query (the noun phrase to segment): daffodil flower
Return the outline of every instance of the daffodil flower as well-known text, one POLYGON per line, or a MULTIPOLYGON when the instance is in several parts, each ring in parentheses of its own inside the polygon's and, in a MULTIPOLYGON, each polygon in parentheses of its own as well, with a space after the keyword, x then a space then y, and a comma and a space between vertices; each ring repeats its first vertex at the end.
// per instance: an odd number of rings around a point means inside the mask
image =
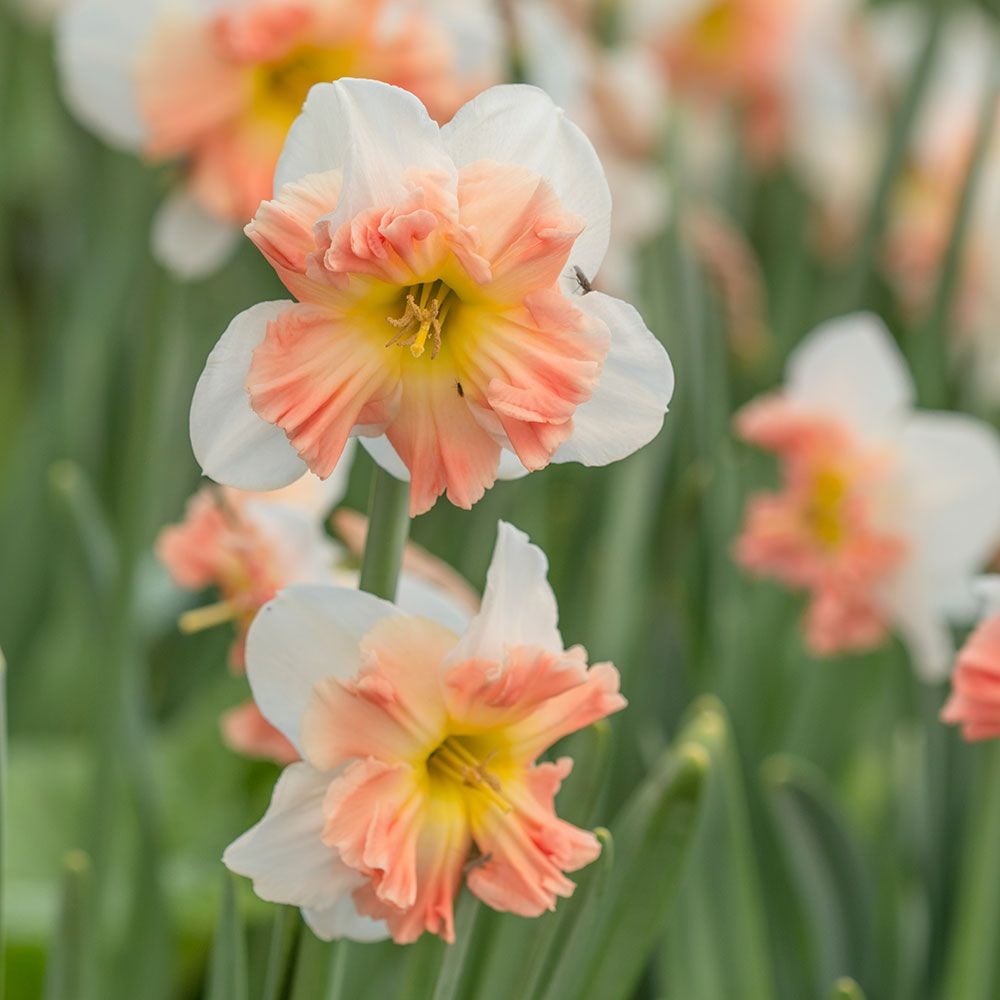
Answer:
POLYGON ((399 943, 414 941, 425 931, 454 940, 453 901, 462 884, 492 908, 537 917, 574 891, 566 874, 595 860, 600 850, 596 836, 557 818, 553 801, 572 764, 568 758, 539 762, 537 758, 559 739, 624 707, 617 670, 607 662, 588 668, 583 648, 564 649, 544 555, 513 527, 502 523, 481 610, 461 636, 431 619, 409 616, 389 603, 358 591, 298 586, 287 589, 263 609, 250 631, 247 675, 263 714, 297 747, 303 759, 284 770, 264 819, 227 848, 223 859, 230 869, 253 879, 255 891, 264 899, 297 905, 318 936, 375 939, 389 933, 399 943))
POLYGON ((526 86, 493 87, 466 105, 441 129, 412 94, 375 81, 344 80, 314 88, 288 140, 276 177, 276 199, 263 204, 247 231, 297 300, 262 303, 236 317, 210 356, 192 402, 192 446, 207 476, 228 485, 255 490, 279 488, 309 470, 322 478, 331 475, 349 438, 357 435, 381 466, 411 482, 411 515, 426 512, 443 492, 455 505, 470 508, 501 474, 516 475, 564 460, 599 466, 628 456, 656 436, 672 392, 673 374, 667 354, 631 306, 580 284, 597 272, 607 247, 611 206, 605 178, 591 144, 542 91, 526 86))
POLYGON ((415 91, 440 120, 447 120, 464 100, 497 78, 486 62, 475 66, 475 32, 453 30, 462 17, 452 10, 440 17, 435 4, 404 0, 220 0, 70 0, 58 31, 58 60, 67 102, 83 122, 115 146, 140 153, 151 162, 178 162, 183 180, 163 205, 153 225, 153 250, 161 261, 182 278, 202 277, 218 267, 234 247, 241 228, 271 191, 274 170, 287 133, 313 84, 349 75, 381 79, 415 91))
POLYGON ((824 324, 803 341, 789 359, 785 385, 780 392, 748 404, 736 417, 737 432, 747 441, 777 454, 783 465, 783 491, 750 499, 745 527, 734 548, 737 559, 748 570, 810 593, 805 636, 812 652, 821 655, 873 649, 895 628, 908 644, 917 669, 929 680, 945 675, 952 650, 947 617, 968 612, 974 574, 1000 542, 1000 442, 991 426, 964 414, 914 410, 914 388, 896 344, 876 317, 860 313, 824 324))

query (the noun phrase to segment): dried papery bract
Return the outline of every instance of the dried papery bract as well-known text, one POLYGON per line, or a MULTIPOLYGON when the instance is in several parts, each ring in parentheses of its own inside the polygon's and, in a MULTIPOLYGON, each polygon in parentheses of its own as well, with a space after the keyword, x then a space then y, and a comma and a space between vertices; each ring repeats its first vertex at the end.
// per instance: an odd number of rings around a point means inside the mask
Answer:
POLYGON ((265 303, 237 316, 212 354, 195 394, 191 423, 193 448, 207 476, 249 490, 275 488, 309 469, 322 478, 332 473, 349 438, 357 436, 387 472, 410 479, 411 515, 425 512, 443 492, 455 505, 470 508, 500 475, 518 475, 563 460, 599 466, 625 457, 656 436, 672 392, 674 378, 667 354, 630 305, 597 292, 582 295, 574 268, 595 276, 608 243, 610 200, 602 170, 591 145, 539 89, 518 86, 491 88, 464 107, 447 127, 439 128, 412 94, 372 81, 348 80, 315 87, 289 138, 277 175, 277 198, 262 205, 247 232, 298 301, 265 303))
POLYGON ((366 594, 329 588, 290 588, 264 609, 250 632, 247 672, 263 714, 297 746, 304 760, 284 771, 265 818, 227 849, 224 861, 233 870, 250 877, 262 898, 298 905, 318 936, 369 939, 387 933, 403 944, 429 932, 454 940, 453 901, 463 882, 490 907, 537 917, 574 891, 567 874, 593 861, 601 849, 595 836, 557 818, 553 799, 573 763, 567 758, 538 763, 537 757, 564 736, 625 707, 612 664, 587 665, 582 647, 565 648, 558 630, 555 600, 546 580, 546 559, 520 531, 501 523, 482 608, 461 637, 433 620, 405 615, 395 606, 366 594))

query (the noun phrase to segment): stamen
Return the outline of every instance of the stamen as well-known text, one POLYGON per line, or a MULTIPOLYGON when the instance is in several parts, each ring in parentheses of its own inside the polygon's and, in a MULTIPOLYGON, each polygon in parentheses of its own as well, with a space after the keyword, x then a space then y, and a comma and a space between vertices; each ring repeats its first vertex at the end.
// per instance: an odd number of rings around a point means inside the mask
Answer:
POLYGON ((503 796, 500 781, 485 768, 496 752, 492 753, 484 760, 480 761, 457 739, 449 737, 429 756, 428 765, 434 767, 445 777, 475 789, 485 796, 504 813, 510 812, 513 805, 503 796))
POLYGON ((193 634, 236 619, 243 613, 243 608, 237 600, 225 600, 207 606, 187 611, 179 617, 178 624, 180 631, 185 634, 193 634))
POLYGON ((386 347, 397 345, 410 348, 411 355, 418 359, 425 351, 428 338, 431 339, 431 359, 437 358, 442 346, 442 326, 450 305, 449 298, 451 291, 444 282, 424 282, 420 287, 419 303, 413 291, 407 292, 405 309, 399 317, 386 317, 387 322, 399 331, 386 343, 386 347))

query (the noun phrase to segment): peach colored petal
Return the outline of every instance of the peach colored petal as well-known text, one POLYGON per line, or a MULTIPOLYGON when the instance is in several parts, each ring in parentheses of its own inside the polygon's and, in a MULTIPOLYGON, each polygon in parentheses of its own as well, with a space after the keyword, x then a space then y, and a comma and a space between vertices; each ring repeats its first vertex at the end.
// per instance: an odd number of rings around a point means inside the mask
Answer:
POLYGON ((219 721, 224 741, 230 748, 247 757, 272 760, 284 766, 299 760, 299 755, 290 741, 264 718, 255 702, 251 699, 224 713, 219 721))
POLYGON ((453 633, 429 619, 402 616, 381 621, 360 644, 366 664, 354 680, 344 683, 332 678, 318 685, 302 722, 301 739, 307 759, 321 770, 334 768, 352 757, 374 757, 384 760, 409 759, 423 747, 437 745, 444 727, 445 711, 440 689, 439 665, 458 641, 453 633))
POLYGON ((449 713, 464 725, 479 729, 503 727, 509 751, 516 759, 531 760, 564 736, 624 708, 627 702, 619 693, 619 674, 612 664, 600 663, 587 669, 585 651, 578 646, 559 655, 533 648, 515 647, 509 649, 503 665, 481 660, 470 660, 451 667, 444 678, 449 713))
POLYGON ((405 379, 398 412, 386 432, 387 437, 410 472, 410 515, 416 516, 430 509, 438 497, 445 493, 453 504, 469 510, 495 482, 501 446, 476 420, 464 398, 458 391, 459 380, 447 371, 437 371, 431 377, 405 379))
POLYGON ((479 238, 479 253, 489 262, 492 273, 488 294, 496 300, 518 302, 531 290, 553 288, 567 264, 573 244, 584 228, 583 220, 566 212, 549 183, 532 171, 518 165, 479 161, 463 168, 459 175, 458 198, 463 225, 474 228, 479 238))
POLYGON ((338 171, 308 176, 298 183, 285 185, 275 199, 262 202, 253 219, 246 227, 246 234, 263 254, 290 292, 303 301, 330 301, 335 304, 339 301, 328 283, 309 276, 310 258, 318 250, 313 228, 317 220, 334 210, 339 199, 342 177, 338 171))
POLYGON ((417 841, 415 855, 416 884, 412 905, 402 909, 395 907, 385 899, 385 878, 377 876, 368 884, 355 891, 354 900, 359 913, 377 919, 385 920, 394 940, 401 944, 413 943, 425 932, 436 934, 449 943, 455 942, 454 915, 454 900, 460 888, 463 870, 469 854, 471 838, 467 822, 461 810, 452 808, 436 809, 432 806, 427 822, 417 841))
POLYGON ((555 908, 557 897, 569 897, 576 886, 562 873, 576 870, 592 862, 601 852, 596 836, 559 819, 555 814, 554 797, 573 764, 567 757, 556 762, 539 764, 527 773, 523 793, 516 798, 515 810, 505 815, 493 811, 481 813, 473 820, 473 834, 484 861, 469 872, 467 883, 473 893, 493 908, 527 917, 534 917, 555 908))
POLYGON ((163 19, 145 51, 139 55, 137 67, 137 99, 141 113, 148 127, 147 155, 155 159, 163 159, 185 153, 238 116, 249 96, 249 80, 240 68, 225 59, 202 20, 193 15, 175 11, 163 19))
POLYGON ((233 62, 252 64, 277 61, 310 35, 310 29, 315 29, 317 20, 315 10, 309 3, 258 3, 247 9, 221 12, 212 20, 211 29, 215 41, 220 50, 233 62))
POLYGON ((328 311, 307 305, 293 305, 268 327, 264 340, 254 353, 246 383, 253 408, 261 418, 282 428, 300 456, 321 479, 331 475, 355 426, 383 428, 398 411, 398 371, 387 365, 385 348, 368 338, 358 336, 356 328, 328 311))
POLYGON ((952 692, 941 713, 942 721, 962 726, 963 737, 970 741, 1000 737, 1000 615, 991 615, 976 628, 958 654, 955 671, 952 677, 952 692))

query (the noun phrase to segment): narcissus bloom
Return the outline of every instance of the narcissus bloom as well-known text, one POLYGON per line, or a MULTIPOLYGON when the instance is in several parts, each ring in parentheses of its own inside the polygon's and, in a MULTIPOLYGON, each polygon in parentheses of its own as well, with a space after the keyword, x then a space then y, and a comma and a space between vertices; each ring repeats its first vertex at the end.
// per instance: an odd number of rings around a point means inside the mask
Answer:
POLYGON ((251 878, 261 898, 298 905, 318 936, 372 939, 389 932, 397 942, 413 942, 425 931, 454 939, 453 901, 463 883, 490 907, 537 917, 574 891, 566 874, 592 862, 600 852, 596 837, 557 818, 553 800, 572 765, 568 758, 538 764, 537 757, 564 736, 624 707, 617 670, 606 662, 588 668, 583 648, 564 649, 544 556, 520 531, 502 523, 481 610, 461 637, 432 619, 408 616, 393 605, 357 591, 292 586, 264 608, 249 632, 248 672, 254 695, 266 717, 294 743, 304 759, 284 770, 264 819, 225 850, 227 867, 251 878))
POLYGON ((434 2, 418 3, 407 0, 275 0, 73 0, 60 26, 58 51, 66 98, 81 120, 115 145, 140 152, 151 162, 178 161, 183 169, 183 185, 165 202, 153 229, 154 248, 162 261, 183 277, 197 277, 214 269, 227 255, 241 228, 271 191, 274 171, 286 135, 312 85, 347 75, 383 79, 416 92, 437 118, 446 121, 467 98, 496 79, 475 65, 468 32, 461 35, 462 52, 452 29, 456 16, 437 17, 434 2))
POLYGON ((470 507, 499 476, 543 468, 552 460, 601 465, 623 458, 651 440, 661 426, 674 381, 668 357, 631 305, 597 292, 584 294, 574 269, 591 279, 602 261, 608 242, 611 197, 591 144, 538 89, 523 86, 493 87, 462 108, 450 124, 440 129, 412 94, 374 81, 347 80, 315 87, 291 133, 277 172, 277 198, 263 205, 247 231, 298 300, 263 303, 236 317, 209 358, 192 403, 191 426, 193 449, 208 477, 243 489, 273 489, 310 470, 320 477, 331 475, 349 438, 356 434, 384 469, 411 480, 411 515, 426 512, 443 492, 457 506, 470 507))
MULTIPOLYGON (((344 461, 332 479, 322 482, 310 474, 285 489, 263 494, 247 493, 229 488, 204 487, 189 500, 183 521, 161 530, 155 551, 177 585, 192 591, 216 590, 220 600, 184 613, 179 620, 182 631, 193 632, 230 623, 237 633, 230 651, 230 666, 238 673, 243 673, 246 633, 258 611, 283 588, 294 583, 325 583, 356 587, 359 573, 348 565, 347 553, 323 532, 322 523, 331 508, 343 495, 350 463, 344 461)), ((478 608, 478 600, 456 584, 453 571, 422 551, 408 552, 399 590, 399 603, 411 613, 432 614, 460 629, 478 608)), ((246 756, 269 758, 284 764, 299 758, 293 746, 263 718, 252 699, 225 714, 220 723, 227 745, 246 756)), ((364 535, 364 518, 354 514, 349 523, 361 522, 360 531, 364 535)))
POLYGON ((784 485, 781 492, 753 497, 734 553, 744 568, 810 593, 805 632, 809 647, 817 656, 875 648, 895 627, 910 647, 915 664, 925 677, 940 677, 947 669, 951 646, 945 615, 968 609, 973 574, 994 551, 1000 536, 1000 440, 989 425, 963 414, 913 410, 913 384, 891 336, 874 316, 858 314, 828 323, 812 333, 790 357, 783 391, 748 404, 736 417, 736 430, 743 439, 775 453, 782 463, 784 485))
POLYGON ((964 739, 971 741, 1000 738, 1000 577, 990 576, 978 581, 980 593, 986 606, 982 621, 969 637, 959 652, 951 680, 952 692, 941 713, 942 720, 948 723, 960 725, 964 739))

